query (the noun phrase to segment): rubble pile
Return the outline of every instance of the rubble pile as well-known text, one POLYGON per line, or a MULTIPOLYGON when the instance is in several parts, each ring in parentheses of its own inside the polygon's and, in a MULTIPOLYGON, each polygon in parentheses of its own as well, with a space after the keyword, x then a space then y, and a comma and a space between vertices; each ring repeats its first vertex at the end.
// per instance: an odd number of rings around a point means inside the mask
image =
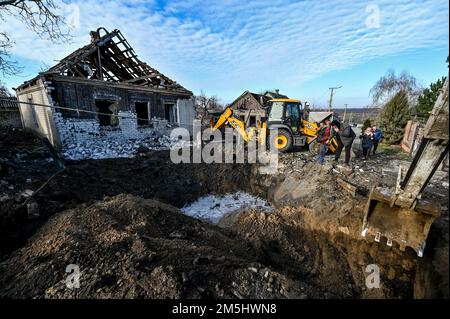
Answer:
POLYGON ((156 133, 143 139, 127 139, 121 140, 103 139, 99 138, 86 140, 81 143, 76 143, 64 145, 62 149, 62 154, 64 158, 72 160, 95 159, 118 158, 130 158, 139 153, 144 153, 150 150, 165 150, 180 146, 181 145, 189 145, 188 143, 184 143, 176 138, 165 135, 159 136, 156 133))

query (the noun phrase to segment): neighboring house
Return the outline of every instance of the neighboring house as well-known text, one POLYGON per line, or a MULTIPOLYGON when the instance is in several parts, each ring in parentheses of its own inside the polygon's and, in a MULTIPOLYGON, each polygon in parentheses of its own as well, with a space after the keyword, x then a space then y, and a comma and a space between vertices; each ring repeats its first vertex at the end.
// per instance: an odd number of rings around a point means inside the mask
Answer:
POLYGON ((110 32, 100 27, 97 31, 91 31, 91 43, 73 52, 46 71, 19 86, 16 90, 18 101, 23 102, 19 105, 24 128, 46 138, 57 148, 72 143, 78 143, 84 139, 135 139, 144 138, 157 130, 165 130, 168 124, 185 126, 190 130, 195 114, 192 93, 174 81, 138 59, 134 51, 118 29, 110 32))
POLYGON ((267 111, 268 103, 271 99, 278 98, 288 98, 287 96, 279 94, 277 89, 276 92, 272 92, 268 91, 263 94, 258 94, 247 91, 243 93, 229 105, 233 109, 234 115, 238 117, 245 122, 247 127, 250 126, 256 126, 257 121, 259 121, 263 118, 267 116, 267 111))
POLYGON ((256 126, 257 121, 266 116, 266 108, 269 98, 263 95, 258 94, 247 91, 243 93, 229 105, 232 109, 235 116, 239 118, 246 123, 246 126, 256 126))

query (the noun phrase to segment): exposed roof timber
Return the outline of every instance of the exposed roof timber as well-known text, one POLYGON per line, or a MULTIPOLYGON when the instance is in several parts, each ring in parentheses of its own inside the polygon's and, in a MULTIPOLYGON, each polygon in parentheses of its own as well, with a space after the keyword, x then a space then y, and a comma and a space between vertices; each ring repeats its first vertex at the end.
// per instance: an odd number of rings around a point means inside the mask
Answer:
POLYGON ((98 51, 100 49, 101 69, 106 81, 121 82, 139 86, 143 86, 153 88, 161 88, 181 90, 191 93, 179 84, 150 66, 144 62, 140 61, 132 48, 123 36, 117 29, 109 33, 105 30, 106 34, 87 45, 74 51, 54 66, 49 69, 46 73, 65 75, 69 71, 71 76, 76 77, 88 78, 88 73, 85 69, 86 64, 93 72, 91 79, 100 79, 98 57, 98 51))
POLYGON ((78 77, 71 77, 48 73, 41 73, 41 75, 46 76, 60 82, 77 83, 90 84, 94 86, 104 86, 121 88, 139 91, 145 92, 149 92, 149 91, 163 94, 166 93, 171 93, 184 96, 190 96, 193 94, 191 92, 185 89, 175 88, 163 88, 148 86, 138 85, 134 85, 129 83, 108 81, 102 81, 98 79, 90 79, 78 77))
POLYGON ((145 80, 149 79, 153 77, 157 77, 159 75, 155 73, 151 75, 142 76, 137 78, 135 78, 128 80, 122 82, 126 83, 130 83, 139 82, 137 81, 145 80))

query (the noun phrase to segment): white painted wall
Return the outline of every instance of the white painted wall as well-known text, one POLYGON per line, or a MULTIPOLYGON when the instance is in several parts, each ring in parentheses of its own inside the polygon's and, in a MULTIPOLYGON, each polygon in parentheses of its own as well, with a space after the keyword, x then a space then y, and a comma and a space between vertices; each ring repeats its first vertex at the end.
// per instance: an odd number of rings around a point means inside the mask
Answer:
POLYGON ((178 98, 176 108, 177 106, 177 120, 180 127, 183 127, 189 130, 189 131, 192 136, 193 128, 193 121, 195 118, 196 113, 195 110, 194 103, 194 99, 192 98, 190 99, 179 99, 178 98))
POLYGON ((34 105, 19 103, 19 109, 21 114, 21 118, 24 129, 31 131, 39 136, 43 138, 47 138, 53 145, 57 147, 60 145, 58 136, 53 120, 53 111, 51 107, 40 106, 43 105, 51 105, 47 92, 47 88, 41 79, 38 79, 36 85, 17 93, 18 102, 30 102, 42 105, 34 105))

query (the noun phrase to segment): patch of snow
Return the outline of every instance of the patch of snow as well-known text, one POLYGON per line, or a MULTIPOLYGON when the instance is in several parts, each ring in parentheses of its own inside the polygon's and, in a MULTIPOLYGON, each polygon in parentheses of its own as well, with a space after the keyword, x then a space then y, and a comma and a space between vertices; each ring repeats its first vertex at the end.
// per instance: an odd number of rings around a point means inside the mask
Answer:
POLYGON ((223 216, 229 213, 231 213, 244 208, 250 208, 259 209, 265 212, 271 212, 273 209, 266 200, 243 192, 235 192, 237 193, 222 195, 209 195, 200 198, 196 201, 184 206, 181 210, 186 215, 199 219, 213 223, 218 223, 223 216))

